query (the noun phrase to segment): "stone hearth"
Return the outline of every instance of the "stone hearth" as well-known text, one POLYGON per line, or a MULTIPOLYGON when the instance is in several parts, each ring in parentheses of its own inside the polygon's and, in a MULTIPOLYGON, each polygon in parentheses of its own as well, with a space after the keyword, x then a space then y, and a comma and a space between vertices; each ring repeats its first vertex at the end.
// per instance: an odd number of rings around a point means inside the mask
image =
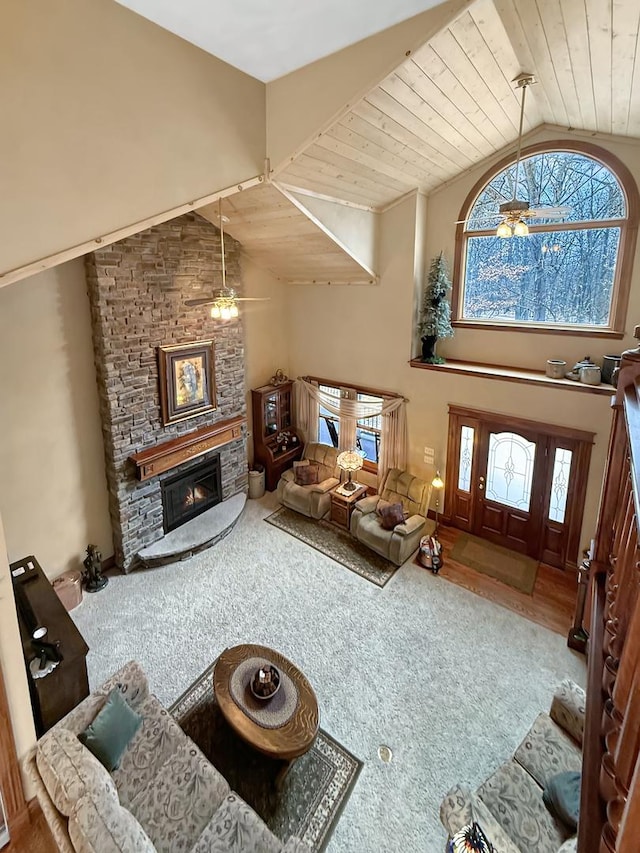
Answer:
MULTIPOLYGON (((244 338, 241 318, 229 321, 212 320, 206 308, 187 308, 183 302, 190 297, 207 295, 220 286, 221 260, 219 230, 194 212, 152 228, 88 255, 86 264, 91 313, 116 563, 127 572, 136 565, 138 552, 164 536, 161 482, 192 464, 190 460, 141 481, 136 478, 136 467, 128 457, 192 432, 234 418, 246 418, 244 379, 244 338), (217 410, 164 426, 160 411, 157 347, 207 340, 214 340, 217 410)), ((219 455, 223 502, 247 488, 246 425, 242 419, 241 426, 228 443, 212 450, 210 456, 219 455)), ((228 284, 241 291, 237 241, 224 239, 228 284)))

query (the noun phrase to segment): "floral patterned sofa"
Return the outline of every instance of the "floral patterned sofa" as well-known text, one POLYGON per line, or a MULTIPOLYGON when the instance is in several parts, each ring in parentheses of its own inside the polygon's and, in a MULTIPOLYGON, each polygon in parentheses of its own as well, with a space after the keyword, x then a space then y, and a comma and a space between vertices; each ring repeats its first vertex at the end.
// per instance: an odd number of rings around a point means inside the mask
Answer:
POLYGON ((450 837, 474 821, 479 824, 494 847, 502 853, 567 853, 576 850, 576 839, 547 809, 543 802, 542 792, 549 779, 558 773, 581 770, 581 748, 584 726, 585 692, 571 680, 564 680, 555 693, 549 713, 540 714, 511 759, 499 768, 472 793, 468 787, 460 784, 451 789, 442 802, 439 816, 450 837))
POLYGON ((38 799, 59 849, 65 853, 219 853, 224 851, 261 853, 310 853, 307 845, 292 837, 285 846, 274 836, 256 813, 236 794, 190 738, 184 733, 156 697, 150 694, 146 677, 137 663, 129 662, 43 736, 25 760, 25 768, 35 786, 38 799), (109 773, 77 737, 95 718, 115 686, 127 702, 144 720, 129 744, 117 769, 109 773))

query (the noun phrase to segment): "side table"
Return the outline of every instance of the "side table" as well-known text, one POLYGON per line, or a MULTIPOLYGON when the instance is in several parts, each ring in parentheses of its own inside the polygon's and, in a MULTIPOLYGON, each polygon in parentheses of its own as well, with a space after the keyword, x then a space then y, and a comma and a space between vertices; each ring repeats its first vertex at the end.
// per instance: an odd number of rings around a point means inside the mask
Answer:
POLYGON ((367 495, 367 487, 363 485, 359 485, 356 489, 348 494, 341 493, 342 486, 335 487, 330 493, 331 506, 330 507, 330 521, 349 530, 351 515, 356 502, 367 495))

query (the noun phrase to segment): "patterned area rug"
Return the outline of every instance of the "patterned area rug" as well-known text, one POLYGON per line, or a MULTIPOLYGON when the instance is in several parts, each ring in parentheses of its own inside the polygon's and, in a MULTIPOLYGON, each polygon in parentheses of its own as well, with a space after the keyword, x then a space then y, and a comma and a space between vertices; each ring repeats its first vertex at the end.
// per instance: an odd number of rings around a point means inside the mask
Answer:
POLYGON ((538 570, 539 562, 527 556, 510 550, 469 534, 463 533, 458 538, 450 554, 451 558, 477 571, 490 576, 530 596, 533 591, 538 570))
POLYGON ((281 507, 264 520, 297 538, 379 587, 384 587, 391 578, 397 569, 395 565, 377 554, 352 537, 348 531, 327 521, 311 519, 285 507, 281 507))
POLYGON ((218 706, 213 689, 213 671, 216 664, 212 664, 169 709, 181 727, 195 742, 227 780, 232 788, 261 816, 274 834, 284 842, 293 835, 303 839, 313 852, 323 850, 358 777, 362 763, 323 730, 319 730, 316 740, 310 751, 296 760, 289 770, 282 784, 275 784, 283 765, 256 752, 237 736, 226 722, 218 706))

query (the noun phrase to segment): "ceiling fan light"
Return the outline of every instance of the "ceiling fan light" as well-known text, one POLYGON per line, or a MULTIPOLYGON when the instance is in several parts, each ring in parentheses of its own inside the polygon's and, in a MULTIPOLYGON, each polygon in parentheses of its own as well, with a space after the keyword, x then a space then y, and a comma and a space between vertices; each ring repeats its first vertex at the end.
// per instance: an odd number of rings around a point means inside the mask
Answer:
POLYGON ((231 319, 232 316, 231 309, 227 304, 220 309, 221 319, 223 320, 227 320, 231 319))
POLYGON ((515 223, 513 231, 514 235, 520 237, 527 236, 529 233, 529 229, 525 221, 521 219, 515 223))
POLYGON ((220 307, 217 303, 212 306, 211 311, 211 317, 214 319, 220 319, 221 317, 221 311, 220 307))
POLYGON ((512 236, 512 230, 510 226, 507 222, 501 222, 498 226, 496 230, 496 236, 502 238, 508 238, 512 236))
POLYGON ((230 312, 231 318, 236 318, 239 316, 239 312, 237 304, 234 302, 230 307, 230 312))

